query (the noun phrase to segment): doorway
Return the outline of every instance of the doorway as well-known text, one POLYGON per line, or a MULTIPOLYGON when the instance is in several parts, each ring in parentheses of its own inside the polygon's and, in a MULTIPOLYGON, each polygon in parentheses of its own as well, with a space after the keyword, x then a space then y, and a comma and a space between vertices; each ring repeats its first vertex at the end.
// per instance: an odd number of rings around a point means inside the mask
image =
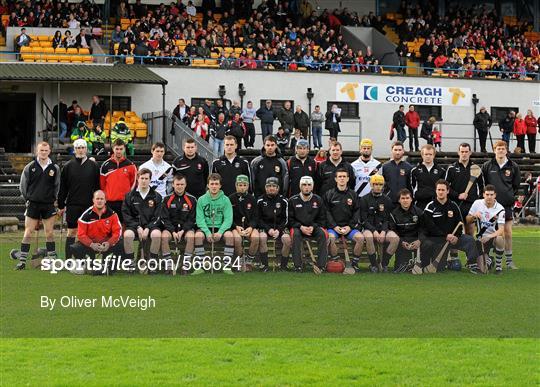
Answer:
POLYGON ((4 123, 2 132, 0 136, 0 147, 4 147, 7 153, 31 153, 35 138, 36 118, 36 95, 32 93, 0 93, 0 116, 4 123))

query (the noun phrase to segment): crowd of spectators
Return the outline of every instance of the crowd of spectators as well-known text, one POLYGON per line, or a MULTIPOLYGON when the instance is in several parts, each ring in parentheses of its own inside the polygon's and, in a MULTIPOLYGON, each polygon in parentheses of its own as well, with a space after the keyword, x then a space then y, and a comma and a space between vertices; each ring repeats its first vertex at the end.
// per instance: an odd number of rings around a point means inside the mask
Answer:
POLYGON ((71 3, 54 0, 10 1, 0 0, 0 15, 9 14, 8 27, 41 27, 64 28, 78 29, 82 27, 101 27, 103 22, 102 19, 102 12, 99 6, 93 2, 85 1, 75 3, 71 3))
POLYGON ((181 0, 168 6, 162 4, 154 8, 138 3, 127 5, 121 3, 117 12, 121 17, 138 19, 124 31, 118 25, 111 38, 111 52, 116 42, 119 55, 133 55, 144 58, 144 63, 179 65, 189 65, 194 58, 209 58, 213 55, 222 68, 274 68, 295 70, 299 67, 314 70, 340 72, 346 69, 352 72, 382 72, 382 67, 369 48, 365 51, 352 49, 346 44, 340 31, 341 25, 360 26, 372 26, 382 31, 382 19, 372 13, 362 17, 346 8, 332 11, 324 10, 319 14, 308 0, 295 2, 264 0, 255 9, 251 0, 223 1, 220 16, 215 17, 215 5, 205 1, 199 11, 203 13, 202 20, 197 18, 190 0, 186 5, 181 0), (228 56, 223 47, 243 48, 237 57, 228 56), (184 46, 176 45, 177 40, 185 42, 184 46))
POLYGON ((431 1, 421 7, 402 2, 400 11, 404 21, 396 27, 401 42, 396 50, 401 57, 408 55, 406 43, 422 38, 426 41, 419 47, 420 61, 426 75, 431 75, 436 68, 441 69, 450 76, 475 77, 495 76, 499 78, 523 79, 527 77, 534 78, 539 76, 540 56, 540 46, 538 41, 534 42, 526 38, 525 33, 531 28, 528 22, 507 24, 495 10, 483 5, 474 5, 467 8, 461 7, 448 8, 443 18, 437 15, 437 1, 431 1), (478 61, 472 53, 483 52, 488 63, 478 61))

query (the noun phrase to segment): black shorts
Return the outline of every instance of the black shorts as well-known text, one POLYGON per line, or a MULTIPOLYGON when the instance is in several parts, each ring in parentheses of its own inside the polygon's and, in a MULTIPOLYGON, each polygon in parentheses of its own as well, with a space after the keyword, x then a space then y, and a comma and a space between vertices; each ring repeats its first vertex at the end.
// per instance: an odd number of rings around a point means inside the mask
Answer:
POLYGON ((48 219, 57 214, 57 210, 53 203, 40 203, 36 202, 28 201, 26 205, 26 209, 24 215, 29 218, 38 220, 43 219, 48 219))
POLYGON ((463 220, 465 220, 467 215, 468 215, 473 203, 467 202, 462 202, 459 206, 460 210, 463 220))
POLYGON ((505 221, 509 221, 513 220, 513 206, 504 206, 505 214, 505 221))
POLYGON ((67 226, 69 229, 73 229, 77 228, 78 224, 78 220, 82 214, 82 213, 88 209, 88 206, 71 205, 67 205, 65 213, 67 226))
POLYGON ((121 223, 123 222, 122 210, 122 206, 123 202, 121 201, 109 201, 111 202, 107 202, 107 206, 113 210, 118 216, 121 223))

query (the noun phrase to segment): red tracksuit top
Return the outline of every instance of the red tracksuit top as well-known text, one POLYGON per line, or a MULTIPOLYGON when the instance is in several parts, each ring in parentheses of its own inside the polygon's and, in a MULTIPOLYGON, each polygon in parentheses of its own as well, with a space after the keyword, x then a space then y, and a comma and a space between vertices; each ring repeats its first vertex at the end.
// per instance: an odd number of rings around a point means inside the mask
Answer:
POLYGON ((122 228, 117 214, 107 206, 103 214, 99 215, 96 208, 93 205, 82 214, 78 221, 78 229, 77 238, 85 246, 89 247, 91 243, 100 243, 107 242, 113 247, 120 239, 122 232, 122 228))
POLYGON ((112 157, 102 164, 100 171, 100 187, 105 193, 107 201, 123 201, 126 194, 130 192, 135 186, 137 172, 137 168, 130 160, 123 158, 118 162, 112 157))

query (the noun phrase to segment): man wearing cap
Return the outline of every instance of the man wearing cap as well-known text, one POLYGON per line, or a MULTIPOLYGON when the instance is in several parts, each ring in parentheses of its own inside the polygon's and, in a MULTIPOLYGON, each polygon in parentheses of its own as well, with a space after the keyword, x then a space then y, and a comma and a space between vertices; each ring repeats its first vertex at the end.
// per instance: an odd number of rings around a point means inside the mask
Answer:
POLYGON ((98 164, 93 160, 87 157, 87 142, 81 138, 74 141, 74 157, 63 166, 60 177, 60 188, 58 196, 58 212, 61 217, 66 213, 67 233, 65 248, 65 259, 71 258, 71 251, 70 246, 75 243, 75 239, 77 232, 78 219, 86 209, 92 206, 92 195, 100 186, 99 180, 100 176, 98 164))
POLYGON ((354 257, 352 261, 356 267, 361 255, 364 239, 362 232, 358 230, 360 213, 359 208, 359 199, 354 190, 348 188, 349 177, 347 169, 338 169, 336 172, 336 187, 326 192, 323 196, 323 200, 326 214, 328 229, 330 256, 334 259, 338 259, 338 249, 336 244, 336 240, 343 237, 355 242, 353 253, 354 257))
POLYGON ((291 235, 293 246, 293 260, 296 272, 302 272, 301 248, 304 238, 316 240, 318 249, 317 265, 319 269, 324 270, 326 266, 327 254, 327 243, 328 235, 325 229, 323 228, 326 223, 326 214, 322 198, 313 193, 314 182, 312 177, 305 176, 300 179, 300 193, 294 196, 289 199, 289 224, 291 231, 291 235))
POLYGON ((390 214, 393 208, 393 205, 390 199, 382 193, 384 185, 384 178, 380 175, 373 175, 370 179, 371 189, 370 193, 361 198, 360 203, 360 210, 364 231, 363 231, 370 264, 369 268, 372 273, 376 273, 380 271, 387 272, 390 258, 395 250, 399 242, 399 236, 389 229, 390 214), (376 245, 380 245, 382 249, 382 257, 380 257, 380 269, 377 262, 376 253, 376 245))
POLYGON ((365 196, 371 190, 369 182, 370 182, 370 177, 378 173, 382 164, 372 157, 373 143, 371 139, 366 138, 361 140, 360 147, 360 157, 355 161, 351 165, 355 173, 355 190, 358 196, 361 197, 365 196))
POLYGON ((237 139, 233 136, 227 135, 224 139, 224 155, 212 163, 212 173, 218 173, 222 178, 222 189, 226 196, 236 193, 236 178, 240 175, 244 175, 248 177, 248 188, 250 188, 251 182, 251 171, 249 161, 238 155, 236 151, 237 147, 237 139))
POLYGON ((289 158, 287 162, 289 173, 289 197, 296 195, 300 192, 299 184, 302 176, 310 176, 315 179, 316 173, 316 162, 309 155, 309 145, 308 141, 304 139, 300 139, 296 144, 295 149, 295 155, 289 158))
POLYGON ((235 248, 235 253, 242 257, 243 263, 242 267, 246 270, 250 270, 253 266, 255 254, 257 253, 259 245, 259 233, 257 229, 257 210, 256 199, 252 194, 248 193, 249 185, 249 179, 247 175, 238 175, 236 178, 236 192, 229 196, 233 210, 233 217, 232 230, 234 238, 235 248), (243 238, 248 238, 250 243, 247 256, 243 258, 243 238))
POLYGON ((480 147, 482 153, 487 153, 486 146, 486 141, 490 128, 492 125, 492 120, 489 114, 484 106, 482 106, 479 112, 474 116, 473 124, 475 128, 478 133, 480 147))
POLYGON ((322 195, 329 190, 336 187, 335 173, 338 169, 343 168, 349 172, 350 179, 348 184, 351 189, 354 189, 355 185, 355 180, 350 178, 355 175, 354 170, 350 164, 342 158, 342 146, 340 142, 336 141, 330 145, 329 152, 330 156, 328 159, 320 164, 317 171, 317 182, 319 195, 322 195))
POLYGON ((281 270, 286 270, 292 243, 290 236, 287 230, 288 220, 288 201, 283 195, 279 194, 279 180, 275 177, 270 177, 266 180, 265 189, 265 193, 257 201, 257 222, 260 236, 259 245, 260 258, 262 266, 261 269, 264 273, 269 270, 268 263, 268 250, 267 241, 270 237, 277 242, 279 238, 282 243, 280 266, 281 270))
POLYGON ((265 186, 266 182, 269 177, 274 177, 278 178, 279 186, 281 190, 281 194, 286 195, 288 191, 288 187, 289 181, 287 164, 278 152, 277 147, 278 147, 276 137, 269 135, 264 139, 264 146, 261 152, 261 155, 252 160, 251 165, 253 184, 253 189, 255 197, 260 197, 265 191, 265 186))

